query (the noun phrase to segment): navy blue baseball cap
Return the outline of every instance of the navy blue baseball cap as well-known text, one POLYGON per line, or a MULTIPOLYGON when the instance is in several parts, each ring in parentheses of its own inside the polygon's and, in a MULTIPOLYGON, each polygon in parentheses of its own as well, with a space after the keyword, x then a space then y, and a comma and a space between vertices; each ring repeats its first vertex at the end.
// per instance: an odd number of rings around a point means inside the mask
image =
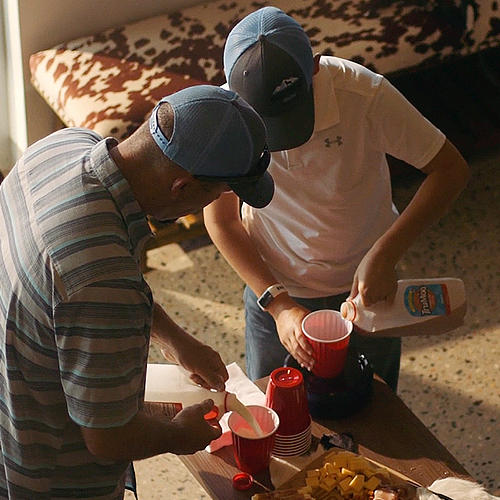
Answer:
POLYGON ((270 155, 266 142, 266 132, 264 123, 256 111, 235 92, 210 85, 198 85, 187 88, 161 99, 153 110, 149 122, 150 134, 165 155, 196 178, 213 182, 225 182, 246 203, 257 208, 262 208, 270 202, 274 193, 274 182, 267 170, 270 160, 270 155), (164 103, 169 103, 172 108, 174 117, 173 131, 169 140, 165 135, 158 124, 158 109, 164 103))
POLYGON ((302 145, 311 137, 314 126, 314 104, 312 84, 314 69, 314 57, 309 39, 300 24, 284 12, 276 7, 264 7, 248 15, 233 28, 227 38, 224 50, 224 69, 229 88, 244 98, 263 118, 267 131, 267 140, 270 151, 277 151, 291 149, 302 145))

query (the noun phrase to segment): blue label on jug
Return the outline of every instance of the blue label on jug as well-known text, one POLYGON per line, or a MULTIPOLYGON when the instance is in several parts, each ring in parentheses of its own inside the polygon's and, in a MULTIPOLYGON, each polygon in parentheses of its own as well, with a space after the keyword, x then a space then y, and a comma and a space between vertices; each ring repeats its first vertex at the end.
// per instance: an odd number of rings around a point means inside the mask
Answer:
POLYGON ((425 316, 441 316, 450 314, 451 310, 448 292, 446 284, 423 284, 419 285, 412 285, 407 287, 404 294, 404 303, 407 310, 412 316, 422 317, 425 316))

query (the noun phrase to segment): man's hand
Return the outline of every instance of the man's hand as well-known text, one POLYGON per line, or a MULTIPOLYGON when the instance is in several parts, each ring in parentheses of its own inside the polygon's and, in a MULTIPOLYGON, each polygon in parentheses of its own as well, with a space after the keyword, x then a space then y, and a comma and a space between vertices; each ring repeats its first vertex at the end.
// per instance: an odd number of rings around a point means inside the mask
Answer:
MULTIPOLYGON (((209 389, 214 389, 218 391, 223 391, 229 375, 220 355, 211 347, 200 342, 192 336, 186 338, 182 344, 177 346, 174 356, 176 362, 190 373, 190 378, 197 384, 209 389)), ((171 359, 173 353, 162 347, 162 352, 167 359, 171 359)))
POLYGON ((180 455, 191 454, 203 449, 213 440, 221 436, 222 430, 217 421, 213 420, 208 421, 203 417, 212 410, 214 402, 210 398, 201 403, 192 405, 185 408, 175 416, 172 422, 177 427, 178 437, 176 441, 178 444, 177 448, 171 450, 172 453, 180 455))
POLYGON ((178 325, 170 318, 159 304, 155 303, 153 321, 152 338, 159 346, 164 356, 167 360, 178 364, 191 373, 191 379, 204 387, 221 391, 225 389, 225 383, 229 377, 227 370, 220 355, 211 347, 200 342, 178 325))
POLYGON ((397 276, 395 263, 387 259, 380 253, 378 253, 372 248, 365 256, 359 264, 355 274, 349 298, 353 298, 359 294, 364 306, 368 307, 379 302, 384 301, 390 304, 393 302, 397 288, 397 276))
POLYGON ((302 331, 302 320, 310 311, 296 302, 286 294, 281 294, 273 300, 268 310, 272 315, 275 320, 279 337, 282 344, 301 366, 309 370, 313 367, 315 360, 313 356, 313 350, 302 331))
POLYGON ((220 425, 215 421, 208 421, 203 417, 213 409, 213 400, 207 399, 202 403, 189 406, 182 410, 171 420, 167 417, 144 411, 140 411, 125 425, 112 428, 93 428, 81 427, 82 436, 90 453, 102 459, 120 461, 134 461, 165 453, 186 454, 191 454, 203 449, 213 440, 218 438, 223 433, 220 425))

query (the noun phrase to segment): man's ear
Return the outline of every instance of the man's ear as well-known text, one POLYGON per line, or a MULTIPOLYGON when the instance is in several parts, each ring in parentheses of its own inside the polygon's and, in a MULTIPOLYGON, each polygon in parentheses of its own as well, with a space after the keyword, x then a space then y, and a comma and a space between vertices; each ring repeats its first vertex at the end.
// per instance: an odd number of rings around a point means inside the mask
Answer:
POLYGON ((317 74, 319 70, 319 63, 321 56, 321 54, 316 54, 314 57, 314 64, 313 71, 313 75, 317 74))
POLYGON ((192 177, 186 177, 176 177, 173 182, 170 189, 171 194, 173 199, 177 199, 183 192, 188 185, 194 180, 192 177))

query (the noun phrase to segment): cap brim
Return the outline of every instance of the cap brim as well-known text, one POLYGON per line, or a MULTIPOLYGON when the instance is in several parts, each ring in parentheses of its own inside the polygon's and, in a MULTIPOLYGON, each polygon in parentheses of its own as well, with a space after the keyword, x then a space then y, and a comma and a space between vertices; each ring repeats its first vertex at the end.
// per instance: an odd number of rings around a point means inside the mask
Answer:
POLYGON ((231 188, 238 196, 242 201, 255 208, 263 208, 271 202, 274 194, 274 182, 271 176, 267 171, 256 181, 245 181, 244 178, 240 178, 237 182, 232 182, 228 183, 231 188))
POLYGON ((268 147, 271 152, 289 150, 301 146, 309 140, 313 132, 314 126, 314 101, 312 87, 311 85, 309 91, 305 92, 302 99, 292 108, 275 116, 261 116, 266 126, 268 147))

